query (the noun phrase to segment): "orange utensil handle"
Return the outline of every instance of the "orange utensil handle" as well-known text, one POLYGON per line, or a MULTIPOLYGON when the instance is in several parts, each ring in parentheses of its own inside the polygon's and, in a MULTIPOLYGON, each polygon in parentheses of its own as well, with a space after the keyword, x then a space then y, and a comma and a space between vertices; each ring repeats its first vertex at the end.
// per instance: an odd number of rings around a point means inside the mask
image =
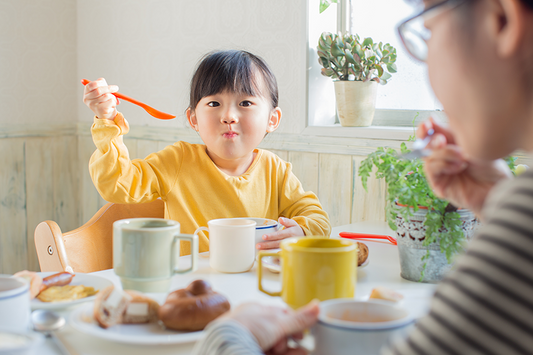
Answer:
POLYGON ((384 239, 388 240, 391 244, 396 245, 397 245, 397 243, 396 239, 390 236, 386 235, 369 234, 363 233, 346 232, 342 232, 338 234, 340 237, 350 239, 384 239))
MULTIPOLYGON (((175 118, 175 116, 162 112, 158 111, 147 105, 141 102, 123 94, 117 92, 112 94, 119 99, 122 99, 129 102, 139 106, 145 109, 148 113, 157 118, 164 119, 170 119, 175 118)), ((87 85, 90 81, 86 79, 82 79, 81 82, 83 85, 87 85)))

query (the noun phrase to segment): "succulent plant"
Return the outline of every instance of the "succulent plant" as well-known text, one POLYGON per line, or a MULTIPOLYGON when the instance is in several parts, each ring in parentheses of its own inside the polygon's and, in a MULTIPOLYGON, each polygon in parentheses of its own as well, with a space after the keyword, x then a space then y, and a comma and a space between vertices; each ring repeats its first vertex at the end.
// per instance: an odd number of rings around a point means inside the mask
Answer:
POLYGON ((387 84, 391 77, 391 73, 397 73, 397 68, 395 63, 397 58, 396 49, 388 43, 384 44, 382 42, 374 43, 371 37, 367 37, 361 43, 359 35, 347 33, 343 35, 334 34, 327 32, 323 32, 320 37, 318 42, 317 51, 319 58, 319 63, 324 67, 321 71, 322 75, 330 77, 334 79, 346 81, 375 81, 383 85, 387 84))

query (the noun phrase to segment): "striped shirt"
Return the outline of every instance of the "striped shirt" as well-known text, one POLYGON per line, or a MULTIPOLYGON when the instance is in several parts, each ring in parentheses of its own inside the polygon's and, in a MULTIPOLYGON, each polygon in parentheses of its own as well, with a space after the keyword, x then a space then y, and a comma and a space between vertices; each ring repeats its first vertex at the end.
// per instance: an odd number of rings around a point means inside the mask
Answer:
POLYGON ((511 181, 498 185, 487 199, 483 212, 485 220, 476 237, 470 242, 467 252, 458 261, 456 270, 443 280, 438 287, 433 300, 429 315, 418 322, 414 330, 405 341, 388 350, 384 354, 469 354, 502 355, 525 354, 533 354, 533 171, 528 171, 511 181))
MULTIPOLYGON (((447 354, 494 355, 533 354, 533 169, 510 181, 496 186, 487 199, 483 212, 485 219, 483 225, 469 245, 466 253, 459 260, 454 271, 439 284, 428 315, 417 322, 416 326, 406 339, 383 351, 384 355, 428 354, 435 355, 447 354)), ((261 350, 252 344, 253 336, 241 326, 231 325, 226 321, 210 327, 205 338, 199 343, 199 349, 209 350, 194 353, 205 355, 236 354, 262 354, 261 350), (230 343, 238 349, 233 352, 222 352, 231 347, 230 343), (251 346, 245 351, 243 346, 251 346)), ((357 345, 353 344, 355 354, 357 345)))

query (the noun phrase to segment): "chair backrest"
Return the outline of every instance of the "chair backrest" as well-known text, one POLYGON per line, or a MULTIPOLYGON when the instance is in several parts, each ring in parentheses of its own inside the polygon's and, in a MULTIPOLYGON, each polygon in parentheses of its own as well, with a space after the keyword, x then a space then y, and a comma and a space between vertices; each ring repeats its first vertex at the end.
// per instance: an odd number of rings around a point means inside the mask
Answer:
POLYGON ((150 203, 136 204, 120 204, 108 203, 101 208, 89 221, 79 228, 63 234, 55 221, 42 221, 36 228, 34 238, 40 267, 42 272, 55 271, 53 272, 65 271, 86 273, 113 268, 112 253, 112 230, 113 222, 121 219, 142 217, 159 218, 164 218, 164 202, 159 199, 150 203))

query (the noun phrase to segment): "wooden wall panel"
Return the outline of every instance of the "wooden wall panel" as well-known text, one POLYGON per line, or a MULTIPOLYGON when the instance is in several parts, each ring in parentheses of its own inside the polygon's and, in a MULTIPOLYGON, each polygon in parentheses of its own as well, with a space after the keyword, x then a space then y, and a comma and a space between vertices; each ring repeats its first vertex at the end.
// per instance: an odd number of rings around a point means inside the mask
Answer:
POLYGON ((366 221, 385 221, 386 193, 386 185, 383 179, 377 180, 374 175, 371 175, 367 182, 367 192, 363 187, 361 179, 358 175, 358 170, 361 163, 366 157, 362 156, 353 156, 354 176, 354 180, 351 223, 366 221))
POLYGON ((150 154, 159 151, 159 146, 158 141, 150 140, 138 139, 137 142, 137 157, 141 159, 147 158, 146 157, 150 154))
MULTIPOLYGON (((56 138, 52 137, 47 137, 43 138, 26 139, 25 162, 26 190, 27 226, 27 243, 28 259, 27 270, 40 271, 37 255, 35 247, 34 236, 35 229, 38 224, 46 220, 55 220, 54 189, 53 158, 53 152, 50 148, 56 138)), ((76 204, 75 209, 79 206, 79 201, 71 201, 76 204)), ((74 208, 71 204, 69 207, 74 208)))
POLYGON ((95 146, 90 136, 79 136, 78 143, 79 155, 78 164, 80 184, 80 199, 79 203, 80 213, 80 226, 88 221, 98 210, 105 202, 100 196, 93 183, 88 170, 89 161, 91 156, 95 150, 95 146))
POLYGON ((319 171, 318 196, 323 207, 329 215, 330 221, 332 226, 338 226, 350 223, 353 187, 352 176, 352 157, 349 155, 325 154, 320 154, 319 159, 319 171))
POLYGON ((79 207, 80 199, 79 180, 79 169, 77 164, 74 163, 78 161, 78 145, 76 136, 70 136, 66 137, 61 137, 53 138, 51 147, 53 154, 53 163, 52 167, 54 203, 55 208, 54 219, 63 231, 68 231, 77 228, 81 225, 81 215, 79 207))
POLYGON ((289 160, 293 168, 293 172, 298 178, 302 184, 304 190, 313 192, 318 195, 319 185, 319 153, 313 153, 290 151, 292 152, 288 152, 289 160))
POLYGON ((26 208, 25 165, 24 159, 25 142, 24 138, 0 139, 0 167, 0 241, 0 273, 9 274, 25 269, 28 265, 28 248, 27 237, 26 208))
POLYGON ((273 149, 269 149, 267 150, 275 154, 283 160, 287 162, 289 161, 289 156, 288 151, 273 149))

